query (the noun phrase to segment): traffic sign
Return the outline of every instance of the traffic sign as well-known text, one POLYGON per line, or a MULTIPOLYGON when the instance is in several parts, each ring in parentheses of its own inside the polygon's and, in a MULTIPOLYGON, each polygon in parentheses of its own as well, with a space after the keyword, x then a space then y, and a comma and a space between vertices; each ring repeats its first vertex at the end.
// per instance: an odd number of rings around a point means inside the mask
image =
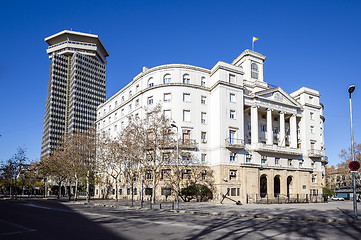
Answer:
POLYGON ((349 169, 352 171, 358 171, 358 170, 360 167, 360 163, 357 161, 351 161, 349 164, 349 169))

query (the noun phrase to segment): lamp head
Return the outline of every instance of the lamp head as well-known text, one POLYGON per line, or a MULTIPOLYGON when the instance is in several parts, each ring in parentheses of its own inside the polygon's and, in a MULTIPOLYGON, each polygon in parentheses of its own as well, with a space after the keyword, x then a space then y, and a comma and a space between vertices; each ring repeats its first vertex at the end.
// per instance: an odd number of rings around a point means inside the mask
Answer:
POLYGON ((350 94, 354 92, 355 89, 355 85, 351 85, 348 89, 348 91, 350 94))
POLYGON ((175 126, 175 123, 171 123, 171 126, 177 128, 178 128, 176 124, 175 126))

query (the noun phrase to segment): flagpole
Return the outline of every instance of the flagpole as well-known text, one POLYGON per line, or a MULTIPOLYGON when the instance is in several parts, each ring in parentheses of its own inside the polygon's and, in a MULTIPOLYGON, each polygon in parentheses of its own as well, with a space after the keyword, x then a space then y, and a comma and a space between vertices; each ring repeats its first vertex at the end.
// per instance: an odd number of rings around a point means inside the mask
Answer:
POLYGON ((252 37, 252 51, 254 51, 254 42, 252 37))

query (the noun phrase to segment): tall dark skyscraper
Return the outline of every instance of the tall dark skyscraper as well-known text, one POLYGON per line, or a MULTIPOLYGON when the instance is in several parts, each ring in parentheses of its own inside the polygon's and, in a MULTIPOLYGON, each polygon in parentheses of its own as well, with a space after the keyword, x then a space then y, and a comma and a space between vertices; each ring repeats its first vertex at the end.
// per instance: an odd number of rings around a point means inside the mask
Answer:
POLYGON ((49 156, 56 146, 58 142, 65 134, 80 131, 85 131, 93 125, 96 119, 96 110, 97 106, 106 101, 106 58, 109 54, 97 35, 65 30, 44 39, 49 46, 47 52, 51 61, 45 112, 41 153, 41 158, 49 156))

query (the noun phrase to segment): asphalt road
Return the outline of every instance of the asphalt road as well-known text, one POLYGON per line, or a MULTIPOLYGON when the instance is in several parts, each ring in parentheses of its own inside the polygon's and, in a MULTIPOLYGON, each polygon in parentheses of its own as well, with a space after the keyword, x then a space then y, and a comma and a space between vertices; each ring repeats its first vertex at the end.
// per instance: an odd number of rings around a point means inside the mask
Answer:
POLYGON ((272 219, 240 218, 203 215, 179 214, 161 211, 137 210, 129 210, 83 205, 64 204, 53 200, 31 200, 27 201, 0 201, 0 239, 95 239, 266 239, 361 239, 361 224, 345 224, 299 221, 291 221, 272 219))

